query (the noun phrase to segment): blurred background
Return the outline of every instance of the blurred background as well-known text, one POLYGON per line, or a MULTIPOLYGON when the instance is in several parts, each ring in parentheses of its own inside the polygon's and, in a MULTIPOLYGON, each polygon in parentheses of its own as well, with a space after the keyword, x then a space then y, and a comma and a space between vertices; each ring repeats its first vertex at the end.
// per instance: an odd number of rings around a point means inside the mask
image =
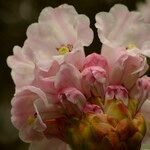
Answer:
POLYGON ((13 96, 14 92, 14 85, 11 78, 10 74, 10 70, 7 66, 6 61, 7 56, 12 54, 12 50, 14 45, 22 46, 24 41, 26 38, 26 30, 28 26, 32 23, 37 22, 39 14, 43 8, 49 6, 56 7, 61 4, 65 3, 73 5, 76 9, 78 13, 86 14, 90 18, 91 22, 91 26, 95 33, 95 37, 93 42, 90 47, 86 48, 86 52, 89 53, 92 51, 99 51, 101 46, 97 34, 96 30, 94 26, 95 22, 95 14, 101 11, 108 11, 114 4, 119 3, 125 4, 131 10, 136 10, 136 3, 143 0, 0 0, 0 52, 1 56, 0 61, 0 150, 13 150, 11 149, 18 150, 28 150, 28 144, 23 143, 18 137, 18 132, 12 125, 10 119, 10 112, 11 106, 10 102, 13 96))

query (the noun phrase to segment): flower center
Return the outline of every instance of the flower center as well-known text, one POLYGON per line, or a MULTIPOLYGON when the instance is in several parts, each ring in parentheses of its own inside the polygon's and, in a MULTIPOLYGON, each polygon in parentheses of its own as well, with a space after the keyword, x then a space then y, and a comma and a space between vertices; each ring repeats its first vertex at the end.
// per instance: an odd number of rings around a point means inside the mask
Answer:
POLYGON ((31 115, 27 118, 27 122, 30 126, 31 125, 34 123, 37 116, 36 112, 33 117, 32 115, 31 117, 31 115))
POLYGON ((137 48, 137 46, 135 44, 131 43, 127 45, 126 49, 128 50, 137 48))
POLYGON ((69 44, 67 45, 62 45, 61 47, 57 48, 58 51, 60 55, 65 55, 67 53, 71 52, 71 51, 73 47, 73 46, 69 44))
POLYGON ((29 116, 27 120, 28 124, 31 125, 34 123, 35 119, 35 117, 31 116, 29 116))

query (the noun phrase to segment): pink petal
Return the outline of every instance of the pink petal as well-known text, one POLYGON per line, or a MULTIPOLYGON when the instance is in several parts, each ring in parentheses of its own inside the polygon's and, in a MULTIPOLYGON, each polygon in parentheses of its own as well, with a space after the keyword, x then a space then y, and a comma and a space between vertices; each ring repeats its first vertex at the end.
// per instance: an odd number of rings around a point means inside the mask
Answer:
POLYGON ((112 100, 113 99, 122 100, 126 106, 128 103, 128 92, 124 87, 120 86, 108 86, 106 90, 105 96, 105 100, 112 100))
POLYGON ((60 69, 61 70, 57 73, 56 77, 55 84, 56 89, 61 90, 68 87, 74 87, 80 90, 81 90, 81 85, 80 81, 81 77, 80 73, 73 65, 69 64, 63 64, 60 69))
POLYGON ((142 76, 144 77, 138 79, 135 85, 132 89, 130 93, 130 96, 135 99, 139 101, 138 107, 137 109, 139 110, 145 101, 150 98, 150 92, 149 94, 150 88, 150 78, 146 76, 142 76))
POLYGON ((91 96, 91 92, 94 96, 100 96, 98 97, 104 98, 104 93, 106 86, 108 83, 108 75, 106 71, 102 68, 98 66, 91 66, 93 67, 88 67, 83 70, 82 73, 82 86, 84 90, 84 91, 87 95, 87 97, 90 97, 91 96))
POLYGON ((88 55, 85 60, 84 62, 83 69, 87 68, 88 67, 94 66, 98 66, 106 70, 107 72, 108 70, 108 64, 105 58, 102 56, 98 54, 94 53, 93 53, 89 55, 88 55))
POLYGON ((54 93, 55 89, 54 84, 55 75, 56 75, 60 68, 60 66, 56 60, 53 60, 50 66, 48 67, 50 67, 47 71, 45 70, 38 69, 36 73, 35 72, 36 76, 36 81, 34 83, 35 86, 39 87, 47 93, 54 93))
POLYGON ((50 27, 47 33, 48 34, 54 37, 62 44, 73 44, 75 42, 76 38, 76 32, 74 28, 74 27, 76 24, 77 23, 76 20, 75 20, 78 15, 73 6, 70 6, 66 4, 64 4, 54 9, 50 7, 45 8, 41 13, 39 17, 39 22, 42 22, 46 24, 50 27), (49 30, 52 29, 54 30, 49 30))
POLYGON ((23 52, 23 48, 22 50, 19 46, 15 46, 13 50, 14 54, 14 55, 8 57, 7 62, 8 65, 11 69, 12 67, 12 77, 17 87, 20 87, 28 85, 32 83, 35 77, 34 78, 34 73, 35 65, 23 52))
POLYGON ((119 60, 119 56, 120 57, 124 54, 126 53, 126 49, 118 47, 116 48, 112 48, 104 44, 102 46, 101 55, 106 58, 107 61, 110 67, 113 67, 115 63, 117 60, 118 58, 119 60))
MULTIPOLYGON (((36 39, 31 39, 29 38, 25 41, 24 46, 25 52, 26 54, 29 48, 33 56, 33 60, 34 60, 37 66, 43 70, 48 70, 52 62, 52 57, 53 55, 57 55, 59 53, 56 51, 51 51, 53 50, 55 46, 53 45, 55 45, 54 40, 49 39, 50 41, 47 41, 42 38, 42 40, 44 40, 43 44, 40 40, 36 39), (53 42, 50 42, 51 40, 53 42)), ((38 36, 37 38, 39 38, 38 36)))
POLYGON ((146 72, 148 66, 147 65, 147 61, 146 63, 145 57, 137 56, 132 56, 128 55, 124 54, 126 55, 122 55, 115 63, 112 69, 110 76, 110 83, 113 84, 122 84, 128 89, 133 88, 131 87, 135 84, 136 80, 146 72))
POLYGON ((61 91, 59 95, 59 97, 63 98, 63 96, 65 96, 65 100, 67 100, 76 105, 76 107, 80 108, 78 109, 82 111, 83 109, 84 103, 85 105, 86 100, 85 96, 78 90, 76 88, 70 87, 71 88, 67 88, 61 91))
POLYGON ((84 15, 79 15, 78 20, 78 41, 82 43, 82 45, 87 46, 88 46, 92 43, 93 37, 93 35, 94 37, 93 32, 91 28, 89 28, 90 24, 90 21, 88 17, 84 15))
POLYGON ((80 70, 81 70, 81 69, 83 65, 83 63, 85 59, 85 55, 84 50, 80 50, 79 48, 79 50, 72 52, 68 53, 65 57, 64 59, 66 60, 64 61, 73 65, 80 70))
POLYGON ((31 127, 24 127, 23 129, 19 130, 19 135, 20 139, 27 143, 30 143, 34 141, 41 141, 44 137, 44 135, 40 132, 38 132, 31 127))

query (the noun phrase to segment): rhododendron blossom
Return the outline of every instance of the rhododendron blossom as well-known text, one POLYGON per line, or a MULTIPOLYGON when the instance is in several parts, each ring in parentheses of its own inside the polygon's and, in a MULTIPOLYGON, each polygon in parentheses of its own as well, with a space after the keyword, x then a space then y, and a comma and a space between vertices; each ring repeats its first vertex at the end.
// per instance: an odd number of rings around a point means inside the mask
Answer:
POLYGON ((89 46, 93 39, 93 33, 90 27, 89 19, 84 15, 78 14, 73 6, 65 4, 55 8, 47 7, 40 13, 38 23, 31 24, 27 30, 27 38, 24 43, 23 47, 15 46, 13 50, 13 55, 8 57, 7 61, 8 65, 12 70, 12 77, 16 86, 15 96, 12 100, 11 119, 13 124, 19 131, 19 135, 22 140, 30 144, 29 150, 109 150, 139 150, 144 143, 150 140, 150 112, 149 110, 150 104, 149 100, 150 96, 150 78, 146 75, 146 71, 150 68, 147 62, 147 57, 150 57, 150 24, 145 21, 140 12, 130 12, 126 6, 118 4, 111 8, 110 12, 101 12, 96 15, 96 26, 100 40, 102 43, 102 54, 92 53, 85 57, 84 46, 89 46))

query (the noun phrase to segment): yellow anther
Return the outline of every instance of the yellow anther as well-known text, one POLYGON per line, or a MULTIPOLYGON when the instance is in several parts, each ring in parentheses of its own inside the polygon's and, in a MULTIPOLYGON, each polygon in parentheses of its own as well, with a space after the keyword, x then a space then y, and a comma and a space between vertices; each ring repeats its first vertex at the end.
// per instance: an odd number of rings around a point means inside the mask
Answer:
POLYGON ((128 44, 126 48, 128 49, 132 49, 137 48, 135 44, 128 44))
POLYGON ((65 55, 65 54, 70 52, 72 50, 72 46, 68 44, 67 46, 64 45, 59 48, 57 48, 58 51, 60 55, 65 55))
POLYGON ((29 116, 27 120, 28 124, 30 125, 34 123, 35 119, 35 117, 31 116, 29 116))

